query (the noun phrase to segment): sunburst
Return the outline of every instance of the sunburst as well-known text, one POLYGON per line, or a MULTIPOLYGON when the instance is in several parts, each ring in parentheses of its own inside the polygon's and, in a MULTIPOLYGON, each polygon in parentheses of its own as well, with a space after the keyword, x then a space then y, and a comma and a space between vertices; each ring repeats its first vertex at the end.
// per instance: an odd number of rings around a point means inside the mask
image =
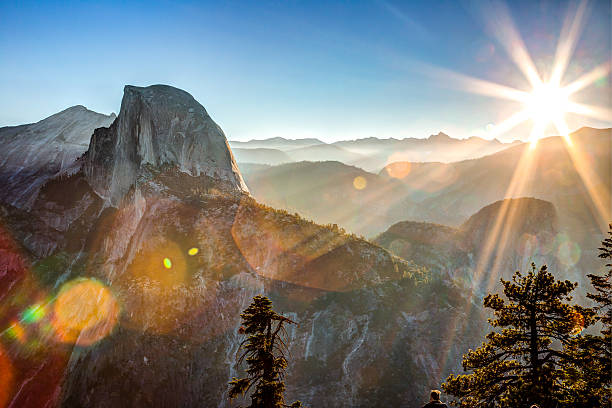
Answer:
POLYGON ((522 90, 496 83, 459 74, 442 69, 435 69, 429 73, 453 82, 461 88, 471 92, 521 103, 522 108, 497 124, 489 127, 488 136, 496 137, 505 133, 527 121, 533 122, 530 138, 533 147, 544 134, 547 128, 551 125, 570 143, 569 130, 566 120, 566 114, 572 114, 607 121, 612 120, 612 110, 603 107, 593 106, 572 101, 572 96, 588 87, 610 73, 611 61, 607 61, 570 83, 562 86, 563 78, 578 39, 586 10, 586 1, 582 1, 574 10, 570 10, 560 35, 554 60, 550 71, 543 78, 538 71, 510 17, 509 12, 502 3, 496 3, 488 20, 495 35, 512 60, 523 74, 531 86, 530 90, 522 90))
MULTIPOLYGON (((611 215, 609 207, 609 189, 604 187, 581 144, 572 142, 565 116, 572 114, 607 121, 612 121, 612 111, 607 108, 578 103, 572 99, 575 95, 610 73, 611 61, 604 62, 569 84, 564 84, 563 78, 572 56, 586 12, 587 5, 585 0, 569 12, 560 35, 554 60, 549 72, 541 76, 514 25, 507 9, 502 3, 494 3, 494 10, 487 16, 493 32, 530 85, 530 89, 523 90, 441 69, 429 69, 428 73, 470 92, 519 103, 522 107, 488 130, 489 136, 496 137, 507 132, 521 124, 529 121, 533 124, 530 134, 530 149, 525 149, 516 167, 513 177, 506 189, 505 198, 519 197, 525 194, 527 181, 536 168, 537 155, 535 154, 538 140, 545 136, 546 129, 552 125, 564 139, 567 151, 591 199, 593 206, 593 214, 604 232, 611 215)), ((481 281, 490 261, 494 260, 489 279, 497 280, 501 260, 495 253, 503 253, 508 243, 510 226, 517 215, 516 210, 505 200, 488 235, 474 274, 475 281, 481 281)))

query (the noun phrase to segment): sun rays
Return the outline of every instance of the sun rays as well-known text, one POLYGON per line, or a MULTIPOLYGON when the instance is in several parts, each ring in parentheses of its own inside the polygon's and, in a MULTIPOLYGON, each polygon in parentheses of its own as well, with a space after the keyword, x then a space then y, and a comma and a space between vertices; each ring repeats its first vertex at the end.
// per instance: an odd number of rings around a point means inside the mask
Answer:
POLYGON ((506 6, 501 3, 494 3, 485 16, 485 20, 489 30, 502 46, 530 85, 531 89, 523 90, 437 68, 430 70, 429 74, 434 75, 452 85, 469 92, 519 103, 522 107, 506 119, 491 127, 488 133, 489 137, 497 137, 528 121, 533 123, 530 140, 534 147, 538 140, 543 137, 547 128, 551 126, 570 143, 566 114, 572 114, 607 121, 612 120, 612 110, 602 107, 579 103, 572 100, 573 96, 609 74, 611 67, 610 61, 604 62, 572 82, 564 86, 563 79, 576 46, 587 10, 587 3, 584 1, 569 11, 560 34, 554 60, 549 71, 542 75, 538 70, 512 20, 506 6))
MULTIPOLYGON (((546 129, 552 126, 564 139, 567 152, 591 199, 592 213, 604 231, 610 216, 610 188, 602 184, 588 160, 588 155, 580 145, 572 141, 565 115, 572 114, 607 121, 612 120, 612 110, 573 101, 571 97, 610 74, 611 62, 606 61, 565 86, 563 79, 576 46, 587 10, 587 3, 584 1, 569 11, 560 34, 554 60, 545 76, 540 75, 505 6, 501 3, 495 3, 486 18, 489 29, 501 44, 531 86, 531 90, 523 90, 439 69, 434 72, 463 90, 520 104, 521 108, 494 126, 489 131, 490 136, 497 137, 528 121, 533 123, 529 138, 531 148, 525 148, 503 198, 519 197, 525 194, 530 176, 536 169, 537 143, 546 133, 546 129)), ((475 270, 475 281, 490 285, 498 278, 502 262, 501 255, 508 245, 509 233, 517 215, 516 210, 508 200, 503 203, 492 228, 489 232, 475 270), (490 274, 487 278, 483 277, 485 270, 490 274)))

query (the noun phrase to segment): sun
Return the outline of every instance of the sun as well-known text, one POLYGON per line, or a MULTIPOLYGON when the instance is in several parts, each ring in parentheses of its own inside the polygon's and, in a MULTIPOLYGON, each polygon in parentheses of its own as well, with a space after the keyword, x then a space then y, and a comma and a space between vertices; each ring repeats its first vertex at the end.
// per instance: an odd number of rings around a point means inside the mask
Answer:
POLYGON ((591 85, 606 80, 611 70, 612 61, 606 61, 587 72, 569 84, 562 85, 565 74, 578 40, 586 10, 587 1, 582 1, 575 9, 569 10, 560 35, 554 60, 550 67, 550 71, 541 76, 531 57, 506 8, 499 5, 491 19, 497 23, 495 33, 500 43, 530 85, 531 90, 521 90, 505 85, 471 77, 435 67, 428 67, 428 74, 447 79, 453 84, 470 92, 520 103, 522 108, 498 123, 487 125, 487 138, 494 138, 505 134, 522 123, 530 121, 533 125, 529 139, 533 148, 538 140, 545 136, 548 128, 552 127, 571 145, 570 132, 566 119, 568 114, 597 119, 606 122, 612 121, 612 109, 574 102, 571 97, 591 85))
POLYGON ((563 88, 557 87, 553 84, 547 83, 536 87, 532 91, 529 95, 525 106, 529 113, 534 123, 543 123, 547 125, 553 123, 558 120, 563 118, 565 114, 569 111, 569 96, 563 88))
POLYGON ((530 93, 527 94, 523 103, 526 116, 533 122, 533 126, 529 140, 531 143, 531 148, 535 148, 538 142, 545 134, 546 128, 553 125, 561 135, 565 137, 568 143, 572 143, 569 137, 569 130, 566 124, 565 115, 572 111, 573 102, 570 101, 570 92, 566 89, 559 86, 551 82, 546 83, 542 82, 535 85, 530 93))

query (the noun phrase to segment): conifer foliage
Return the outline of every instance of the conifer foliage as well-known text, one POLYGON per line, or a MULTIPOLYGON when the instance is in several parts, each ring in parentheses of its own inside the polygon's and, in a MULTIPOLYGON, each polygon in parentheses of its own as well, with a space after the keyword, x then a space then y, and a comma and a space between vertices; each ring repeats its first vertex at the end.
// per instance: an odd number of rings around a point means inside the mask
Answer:
POLYGON ((497 294, 489 294, 484 300, 484 306, 494 311, 495 319, 489 319, 492 326, 499 329, 488 334, 486 342, 476 350, 471 350, 464 356, 463 367, 469 374, 456 376, 451 374, 443 385, 445 392, 455 397, 454 403, 462 407, 521 407, 536 403, 542 408, 558 406, 560 381, 566 368, 572 364, 573 356, 566 353, 563 347, 573 341, 579 332, 593 321, 593 313, 588 309, 569 305, 570 294, 578 284, 567 281, 557 281, 544 265, 538 271, 533 263, 531 269, 525 276, 517 271, 511 281, 501 280, 506 301, 497 294))
POLYGON ((592 407, 607 407, 611 406, 612 344, 612 225, 610 225, 608 235, 603 241, 600 250, 599 257, 607 261, 603 275, 591 274, 587 275, 595 291, 586 295, 596 303, 594 309, 597 314, 596 318, 601 324, 601 333, 597 335, 589 334, 579 337, 568 349, 574 356, 575 365, 565 373, 564 384, 566 389, 564 402, 569 406, 592 407))
POLYGON ((285 385, 283 381, 284 373, 287 367, 287 347, 286 343, 287 335, 284 324, 296 324, 289 319, 276 313, 272 308, 272 303, 266 296, 255 296, 251 305, 240 314, 243 321, 241 332, 248 336, 240 345, 241 352, 237 363, 242 364, 246 359, 247 367, 247 377, 239 379, 234 377, 230 383, 229 395, 230 399, 246 394, 252 388, 250 408, 267 408, 290 407, 295 408, 302 407, 301 403, 297 401, 290 405, 285 405, 284 400, 285 385))
POLYGON ((598 304, 595 308, 603 325, 602 333, 605 337, 608 348, 608 352, 610 351, 609 347, 612 340, 612 224, 609 225, 608 237, 603 240, 602 247, 599 248, 600 252, 599 257, 608 261, 606 264, 607 271, 602 275, 591 274, 587 275, 591 281, 591 283, 595 289, 595 293, 590 293, 586 296, 593 300, 598 304))

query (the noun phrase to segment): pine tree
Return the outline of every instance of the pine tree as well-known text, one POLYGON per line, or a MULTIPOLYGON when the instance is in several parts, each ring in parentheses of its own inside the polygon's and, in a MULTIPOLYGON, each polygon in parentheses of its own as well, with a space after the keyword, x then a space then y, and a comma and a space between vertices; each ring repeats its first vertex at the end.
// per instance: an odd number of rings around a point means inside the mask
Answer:
POLYGON ((587 274, 595 291, 594 293, 587 293, 587 297, 593 300, 597 304, 593 309, 597 314, 597 318, 601 323, 601 335, 588 334, 577 338, 568 348, 568 352, 573 354, 575 364, 566 370, 564 378, 565 391, 564 396, 564 401, 568 406, 593 407, 607 407, 611 405, 612 341, 612 224, 607 236, 602 242, 599 257, 608 260, 606 266, 607 270, 603 275, 587 274))
POLYGON ((241 344, 239 350, 244 350, 238 359, 238 363, 242 364, 246 360, 248 367, 246 371, 247 377, 239 379, 234 377, 230 383, 229 396, 232 399, 245 394, 254 387, 249 408, 267 408, 290 407, 297 408, 302 406, 298 400, 289 406, 284 404, 284 396, 285 386, 283 381, 284 373, 287 367, 287 360, 285 356, 287 349, 286 343, 287 335, 284 324, 296 324, 293 321, 276 313, 272 308, 272 303, 266 296, 255 296, 251 305, 240 314, 243 321, 241 332, 248 336, 241 344))
POLYGON ((608 270, 603 276, 591 274, 587 275, 596 292, 587 294, 587 297, 593 300, 598 304, 594 309, 598 312, 598 316, 603 325, 602 333, 606 341, 608 348, 608 354, 610 351, 610 342, 612 339, 612 224, 609 225, 608 237, 603 240, 602 247, 599 248, 600 252, 599 257, 608 260, 608 263, 605 265, 608 270))
POLYGON ((472 373, 456 376, 451 374, 443 385, 445 392, 455 397, 454 403, 462 407, 521 407, 536 403, 542 408, 558 406, 559 379, 564 368, 570 364, 573 358, 559 347, 570 343, 575 335, 585 326, 592 322, 592 314, 588 309, 569 305, 570 294, 578 284, 567 281, 557 281, 544 265, 538 271, 533 263, 531 269, 525 276, 517 271, 511 281, 501 280, 506 301, 497 294, 489 294, 484 300, 484 306, 494 311, 495 319, 490 319, 491 326, 502 329, 488 334, 486 342, 476 350, 471 350, 463 357, 463 369, 472 373))

